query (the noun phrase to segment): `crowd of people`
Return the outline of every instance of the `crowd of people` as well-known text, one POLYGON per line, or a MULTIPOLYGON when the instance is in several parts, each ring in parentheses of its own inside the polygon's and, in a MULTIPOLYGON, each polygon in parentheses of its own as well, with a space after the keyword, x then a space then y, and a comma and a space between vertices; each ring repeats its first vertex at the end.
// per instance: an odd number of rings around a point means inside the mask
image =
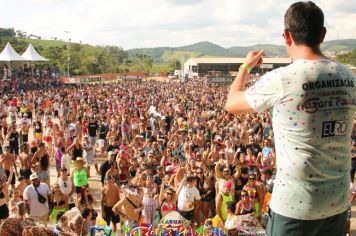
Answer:
MULTIPOLYGON (((177 212, 194 226, 214 222, 229 230, 230 235, 236 234, 240 216, 244 215, 256 219, 265 227, 271 194, 273 190, 273 177, 276 171, 275 167, 274 136, 269 111, 235 116, 224 110, 228 87, 208 84, 201 79, 194 79, 185 83, 157 81, 130 82, 126 81, 110 84, 89 85, 3 93, 0 99, 0 154, 0 178, 0 221, 7 222, 9 218, 23 219, 29 217, 55 226, 53 231, 60 235, 73 231, 86 236, 91 226, 95 225, 99 215, 111 226, 114 232, 118 232, 124 226, 131 227, 142 224, 158 227, 161 219, 173 212, 177 212), (100 197, 93 193, 93 176, 99 176, 102 186, 100 197), (74 216, 76 224, 81 221, 82 227, 69 225, 73 218, 74 216), (55 166, 56 173, 50 173, 50 166, 55 166), (49 177, 56 174, 56 182, 49 177)), ((356 127, 354 122, 353 144, 355 148, 356 127)), ((250 79, 257 80, 253 74, 250 79)))
POLYGON ((47 66, 27 65, 27 64, 17 67, 10 67, 6 64, 3 64, 1 72, 0 89, 5 91, 29 89, 33 90, 34 89, 38 89, 58 87, 59 85, 59 74, 57 69, 53 67, 47 66))

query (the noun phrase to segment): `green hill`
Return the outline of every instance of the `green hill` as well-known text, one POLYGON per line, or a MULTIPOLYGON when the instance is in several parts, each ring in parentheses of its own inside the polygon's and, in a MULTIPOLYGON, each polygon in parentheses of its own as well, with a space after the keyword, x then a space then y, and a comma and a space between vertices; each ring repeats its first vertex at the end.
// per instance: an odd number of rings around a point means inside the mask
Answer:
MULTIPOLYGON (((127 71, 166 72, 173 69, 179 68, 184 61, 190 58, 197 57, 245 57, 249 51, 259 49, 264 49, 268 57, 287 56, 285 47, 280 45, 262 44, 250 46, 238 46, 225 48, 210 42, 205 41, 189 45, 176 47, 139 48, 135 49, 125 50, 121 47, 108 45, 104 46, 95 46, 87 44, 75 43, 70 43, 70 71, 71 75, 88 74, 109 73, 127 71)), ((57 67, 62 72, 67 71, 67 42, 60 40, 54 40, 32 39, 20 31, 12 28, 0 28, 0 49, 4 48, 6 43, 10 42, 16 51, 21 54, 25 51, 30 42, 40 54, 49 59, 49 62, 41 63, 57 67)), ((356 39, 348 39, 328 41, 322 44, 322 50, 329 55, 333 56, 349 52, 356 48, 356 39)), ((347 56, 344 63, 349 60, 347 56)))
POLYGON ((334 52, 341 51, 351 51, 356 48, 356 39, 345 39, 343 40, 336 40, 328 41, 322 44, 322 47, 321 47, 323 51, 336 51, 334 52))
MULTIPOLYGON (((136 54, 146 54, 152 57, 154 63, 169 63, 175 60, 179 61, 194 57, 245 57, 249 51, 254 50, 264 49, 268 57, 281 57, 288 56, 285 47, 281 45, 261 44, 250 46, 237 46, 228 48, 224 48, 216 44, 209 42, 201 42, 190 45, 177 47, 142 48, 144 49, 131 49, 127 51, 130 59, 134 58, 136 54)), ((322 50, 326 52, 330 55, 335 55, 341 52, 349 52, 356 48, 356 39, 348 39, 344 40, 335 40, 326 42, 322 44, 322 50)))
POLYGON ((239 46, 228 48, 228 50, 234 53, 234 55, 238 56, 239 57, 245 57, 248 52, 252 50, 259 50, 264 49, 267 56, 271 57, 282 56, 287 56, 287 54, 286 50, 284 46, 275 45, 265 44, 266 45, 261 44, 259 45, 247 46, 245 47, 239 46))

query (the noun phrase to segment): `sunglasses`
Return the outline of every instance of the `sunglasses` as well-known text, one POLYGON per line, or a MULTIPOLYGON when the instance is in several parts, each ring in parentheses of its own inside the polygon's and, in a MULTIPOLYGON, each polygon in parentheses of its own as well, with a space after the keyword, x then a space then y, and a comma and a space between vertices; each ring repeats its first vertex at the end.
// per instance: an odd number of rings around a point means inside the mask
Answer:
POLYGON ((68 183, 64 182, 64 187, 67 188, 67 184, 68 183))
POLYGON ((168 192, 165 194, 170 195, 172 196, 174 194, 172 192, 168 192))
POLYGON ((195 172, 198 174, 203 174, 203 172, 195 172))
POLYGON ((224 170, 223 173, 229 173, 231 171, 227 170, 224 170))
POLYGON ((248 197, 248 195, 244 194, 240 196, 242 197, 240 198, 248 197))

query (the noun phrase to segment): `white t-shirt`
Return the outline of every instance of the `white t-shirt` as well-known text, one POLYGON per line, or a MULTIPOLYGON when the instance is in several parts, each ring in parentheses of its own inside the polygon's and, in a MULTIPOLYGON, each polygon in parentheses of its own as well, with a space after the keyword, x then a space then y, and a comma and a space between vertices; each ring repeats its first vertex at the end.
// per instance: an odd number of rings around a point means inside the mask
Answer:
MULTIPOLYGON (((29 201, 30 209, 30 216, 43 216, 48 214, 49 213, 48 200, 44 203, 40 203, 38 200, 38 195, 33 185, 31 184, 25 188, 23 196, 24 200, 28 200, 29 201)), ((41 184, 37 187, 37 191, 43 196, 47 198, 47 196, 51 194, 48 185, 44 183, 39 183, 41 184)))
POLYGON ((62 158, 61 159, 61 168, 66 168, 68 173, 72 173, 70 171, 71 162, 71 158, 69 154, 63 154, 62 158))
POLYGON ((194 201, 200 200, 200 195, 198 190, 195 186, 191 187, 183 186, 179 194, 178 199, 178 203, 177 205, 179 210, 186 211, 190 211, 194 209, 194 204, 193 206, 194 201), (186 205, 189 203, 192 203, 190 208, 186 205))
POLYGON ((349 153, 351 148, 350 143, 350 138, 356 104, 355 76, 343 65, 327 59, 319 60, 314 60, 299 59, 288 66, 277 69, 264 75, 250 88, 244 93, 250 106, 257 111, 261 112, 269 108, 272 115, 273 131, 274 129, 277 169, 277 173, 270 205, 272 210, 281 215, 292 218, 307 220, 321 219, 344 212, 349 206, 350 161, 349 153))
MULTIPOLYGON (((57 182, 59 186, 61 191, 65 196, 69 197, 69 195, 72 191, 72 182, 70 178, 68 177, 66 181, 65 181, 61 178, 58 179, 57 182)), ((72 195, 69 199, 69 203, 73 203, 74 201, 72 195)))

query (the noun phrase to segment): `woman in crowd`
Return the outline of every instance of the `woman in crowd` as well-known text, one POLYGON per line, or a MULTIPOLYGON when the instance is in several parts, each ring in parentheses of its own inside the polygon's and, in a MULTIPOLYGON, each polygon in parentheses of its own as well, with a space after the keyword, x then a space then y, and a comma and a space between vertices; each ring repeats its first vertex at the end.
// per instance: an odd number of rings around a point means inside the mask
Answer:
POLYGON ((68 198, 62 193, 58 184, 54 184, 52 187, 52 197, 53 203, 52 201, 53 208, 50 214, 50 222, 53 223, 57 223, 57 216, 59 213, 60 212, 66 212, 64 211, 68 210, 68 198))
POLYGON ((157 208, 156 203, 157 196, 158 190, 157 184, 153 182, 153 177, 150 173, 146 178, 146 180, 144 186, 144 192, 143 201, 144 209, 143 214, 144 218, 144 222, 148 224, 153 224, 155 216, 156 208, 157 208))
POLYGON ((40 143, 42 140, 42 125, 40 121, 41 120, 37 120, 33 123, 34 129, 34 136, 40 143))
POLYGON ((255 211, 254 202, 250 200, 250 198, 248 192, 244 190, 242 190, 241 193, 241 200, 237 203, 236 208, 235 214, 238 215, 244 215, 248 214, 253 215, 255 214, 255 211))
POLYGON ((7 203, 10 199, 9 192, 9 185, 11 184, 11 180, 13 176, 14 173, 11 167, 10 171, 10 175, 7 181, 6 180, 6 175, 2 168, 2 170, 0 172, 1 176, 0 177, 0 217, 0 223, 7 218, 8 218, 9 214, 9 209, 7 203))
POLYGON ((115 181, 115 183, 119 186, 120 186, 119 179, 119 172, 118 167, 116 161, 113 162, 109 164, 110 166, 109 170, 106 173, 105 177, 109 177, 108 176, 112 177, 115 181))
POLYGON ((20 192, 16 187, 15 189, 11 189, 10 193, 10 197, 9 206, 10 215, 15 215, 17 212, 17 204, 21 201, 22 201, 20 194, 20 192))
POLYGON ((217 195, 216 204, 216 212, 217 214, 223 222, 225 222, 227 218, 227 203, 233 201, 233 196, 231 192, 232 184, 231 182, 225 182, 223 188, 222 192, 217 195))
POLYGON ((195 210, 196 221, 200 224, 200 223, 205 221, 209 216, 210 203, 211 203, 213 196, 212 190, 213 191, 211 178, 207 177, 204 173, 204 169, 200 167, 195 171, 197 178, 196 187, 198 188, 201 198, 201 200, 197 202, 197 204, 195 210), (203 217, 200 216, 202 215, 203 217))
POLYGON ((82 187, 81 190, 79 197, 77 199, 77 205, 78 209, 82 211, 83 210, 86 208, 90 209, 92 213, 91 223, 94 225, 96 221, 98 214, 94 209, 94 207, 97 203, 96 199, 94 195, 89 187, 82 187))
POLYGON ((71 173, 72 183, 74 183, 75 191, 77 193, 77 197, 82 192, 82 188, 88 186, 88 180, 90 176, 90 174, 88 170, 84 165, 85 162, 83 157, 78 157, 75 162, 75 166, 71 173))
POLYGON ((238 232, 237 228, 239 221, 238 223, 238 218, 236 214, 235 213, 235 208, 236 206, 234 202, 227 202, 226 206, 227 212, 227 217, 224 225, 227 230, 228 230, 228 234, 232 236, 238 236, 238 232))
POLYGON ((73 144, 72 144, 67 148, 67 152, 70 153, 71 151, 72 155, 72 161, 77 161, 75 160, 79 157, 82 157, 83 155, 83 147, 81 143, 80 142, 79 138, 75 138, 73 142, 73 144))
POLYGON ((176 207, 177 197, 174 191, 170 186, 166 186, 165 183, 162 183, 161 185, 159 199, 161 217, 163 218, 164 217, 169 213, 175 211, 176 211, 176 207))
POLYGON ((84 141, 82 146, 83 148, 83 156, 86 160, 88 171, 90 174, 90 166, 95 165, 96 165, 95 154, 94 146, 93 145, 90 141, 88 136, 86 135, 83 137, 84 141))

